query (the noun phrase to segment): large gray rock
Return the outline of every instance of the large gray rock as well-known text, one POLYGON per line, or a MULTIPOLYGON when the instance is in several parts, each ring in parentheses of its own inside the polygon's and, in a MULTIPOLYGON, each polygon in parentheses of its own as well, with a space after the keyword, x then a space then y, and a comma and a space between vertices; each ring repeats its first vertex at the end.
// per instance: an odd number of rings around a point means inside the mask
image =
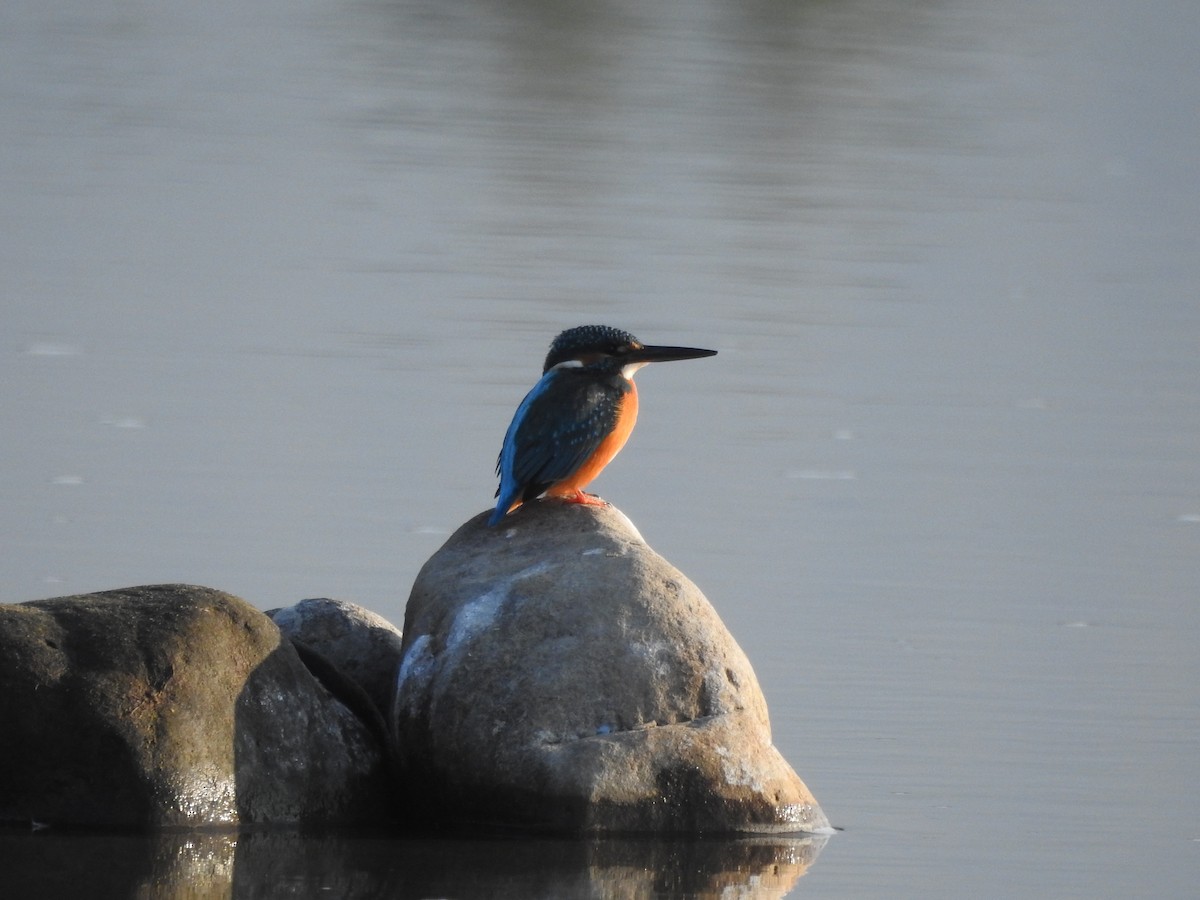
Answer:
POLYGON ((483 513, 462 526, 420 571, 406 609, 402 661, 393 716, 397 752, 413 806, 432 819, 587 832, 789 832, 826 830, 829 824, 805 785, 772 745, 766 704, 748 660, 698 588, 647 546, 630 522, 615 508, 544 502, 527 505, 493 529, 483 513))
POLYGON ((0 820, 143 827, 251 823, 323 823, 380 821, 387 817, 391 798, 385 748, 373 732, 314 678, 268 617, 236 597, 203 587, 159 585, 0 606, 0 820))
POLYGON ((400 630, 378 614, 347 601, 323 598, 301 600, 292 606, 266 612, 284 634, 294 642, 316 651, 327 659, 343 674, 361 687, 382 717, 390 710, 400 656, 402 639, 400 630))

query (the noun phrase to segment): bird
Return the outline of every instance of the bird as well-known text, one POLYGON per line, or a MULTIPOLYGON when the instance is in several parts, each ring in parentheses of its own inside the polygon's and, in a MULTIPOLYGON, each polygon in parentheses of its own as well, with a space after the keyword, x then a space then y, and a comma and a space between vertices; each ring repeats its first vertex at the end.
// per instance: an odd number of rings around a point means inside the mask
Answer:
POLYGON ((649 363, 715 356, 718 351, 691 347, 646 345, 627 331, 604 325, 586 325, 568 329, 555 336, 544 362, 543 374, 518 407, 507 430, 495 469, 499 479, 496 505, 487 522, 493 527, 524 503, 544 495, 583 505, 607 505, 599 498, 583 490, 624 446, 636 422, 639 398, 632 376, 649 363))

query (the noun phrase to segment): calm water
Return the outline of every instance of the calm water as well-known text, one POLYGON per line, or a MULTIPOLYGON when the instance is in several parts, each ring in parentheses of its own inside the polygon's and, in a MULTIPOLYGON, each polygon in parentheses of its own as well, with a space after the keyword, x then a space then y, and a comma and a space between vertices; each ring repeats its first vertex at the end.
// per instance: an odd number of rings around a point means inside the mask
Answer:
POLYGON ((644 371, 639 432, 595 486, 707 592, 755 664, 771 705, 776 740, 843 832, 815 855, 811 845, 552 845, 223 836, 217 846, 44 835, 6 840, 0 852, 108 890, 356 896, 599 896, 743 889, 755 896, 1192 896, 1200 879, 1200 70, 1200 4, 986 0, 610 4, 361 2, 154 4, 9 1, 0 12, 0 373, 2 601, 15 601, 157 581, 193 581, 237 593, 265 609, 322 594, 357 601, 398 622, 415 571, 459 523, 489 504, 497 443, 557 329, 593 320, 623 326, 649 341, 718 347, 719 357, 644 371))

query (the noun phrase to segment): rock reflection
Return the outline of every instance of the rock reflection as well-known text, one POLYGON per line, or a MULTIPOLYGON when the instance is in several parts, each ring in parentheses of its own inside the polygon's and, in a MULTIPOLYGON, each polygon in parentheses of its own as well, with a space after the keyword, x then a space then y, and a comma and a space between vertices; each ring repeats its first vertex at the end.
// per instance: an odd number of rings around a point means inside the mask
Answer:
POLYGON ((757 838, 644 840, 630 839, 580 840, 546 838, 498 838, 414 839, 383 833, 312 836, 291 831, 267 830, 244 832, 181 832, 150 835, 59 833, 0 834, 0 857, 6 861, 0 876, 0 896, 78 897, 83 884, 89 895, 111 897, 239 897, 314 896, 412 898, 436 896, 522 898, 589 896, 716 898, 752 892, 756 898, 783 897, 807 871, 828 838, 819 836, 757 838))
POLYGON ((408 842, 395 848, 395 858, 402 871, 393 896, 411 898, 423 896, 553 898, 569 896, 626 897, 725 897, 752 889, 755 897, 784 897, 813 862, 827 838, 811 836, 802 838, 678 840, 611 839, 586 841, 564 840, 460 840, 431 843, 408 842))
POLYGON ((714 841, 658 842, 605 841, 593 845, 594 857, 589 867, 589 885, 594 896, 649 897, 716 897, 745 896, 751 889, 755 898, 781 897, 789 892, 815 859, 827 838, 813 836, 801 839, 753 839, 714 841))
POLYGON ((218 898, 231 896, 237 848, 242 836, 234 832, 166 832, 151 836, 116 832, 103 833, 46 831, 33 833, 0 832, 0 897, 36 897, 48 900, 84 897, 193 897, 218 898))

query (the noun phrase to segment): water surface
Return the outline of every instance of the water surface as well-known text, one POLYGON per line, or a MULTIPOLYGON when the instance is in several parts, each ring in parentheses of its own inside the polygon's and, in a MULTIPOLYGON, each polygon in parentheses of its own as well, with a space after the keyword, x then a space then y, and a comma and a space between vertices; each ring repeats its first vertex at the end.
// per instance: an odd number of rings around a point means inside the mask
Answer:
MULTIPOLYGON (((399 622, 415 571, 457 525, 489 504, 498 441, 555 331, 591 320, 625 327, 648 341, 718 347, 720 356, 641 373, 642 421, 628 448, 595 485, 710 596, 754 663, 770 702, 776 741, 844 833, 832 839, 792 892, 855 895, 1187 896, 1200 878, 1200 351, 1199 7, 1188 3, 885 2, 513 4, 266 0, 255 4, 9 3, 0 14, 0 167, 5 193, 0 261, 3 601, 16 601, 158 581, 198 582, 239 594, 264 609, 323 594, 353 600, 399 622)), ((312 877, 367 895, 393 883, 377 844, 333 842, 312 877)), ((242 895, 269 894, 276 877, 219 863, 242 895)))

